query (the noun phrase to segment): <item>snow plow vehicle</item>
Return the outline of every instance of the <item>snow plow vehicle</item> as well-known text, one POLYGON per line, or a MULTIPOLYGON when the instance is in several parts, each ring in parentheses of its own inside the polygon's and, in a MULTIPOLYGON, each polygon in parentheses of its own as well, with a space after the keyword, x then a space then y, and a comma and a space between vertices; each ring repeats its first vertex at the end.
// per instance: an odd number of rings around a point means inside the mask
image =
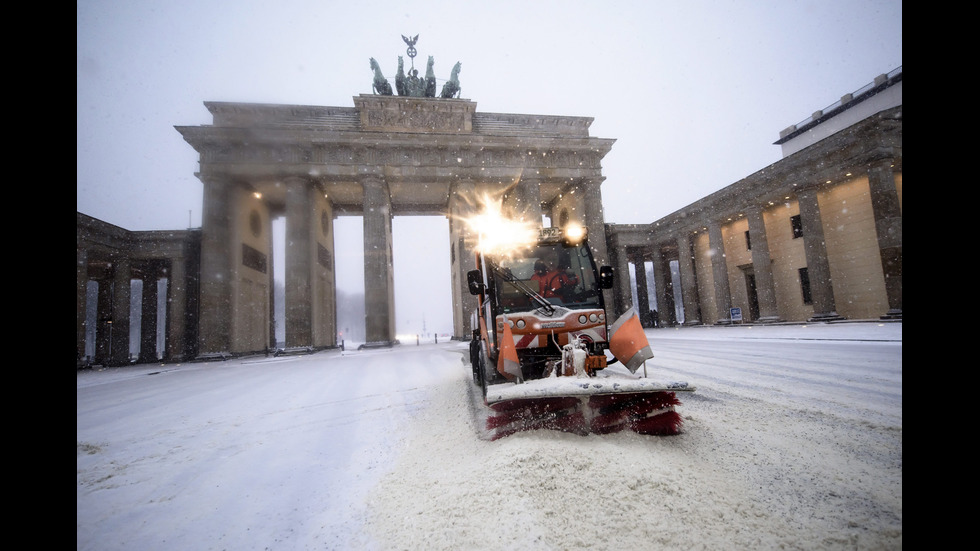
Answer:
POLYGON ((474 384, 482 393, 486 437, 493 440, 519 431, 549 429, 582 434, 604 434, 625 430, 654 435, 672 435, 681 432, 682 419, 674 407, 680 405, 676 393, 696 390, 685 382, 660 382, 647 378, 645 361, 653 356, 638 318, 632 307, 609 327, 603 291, 613 286, 613 270, 608 265, 597 269, 584 228, 572 226, 565 228, 542 228, 530 242, 489 251, 476 249, 476 269, 467 273, 468 291, 479 299, 471 319, 472 335, 469 352, 474 384))

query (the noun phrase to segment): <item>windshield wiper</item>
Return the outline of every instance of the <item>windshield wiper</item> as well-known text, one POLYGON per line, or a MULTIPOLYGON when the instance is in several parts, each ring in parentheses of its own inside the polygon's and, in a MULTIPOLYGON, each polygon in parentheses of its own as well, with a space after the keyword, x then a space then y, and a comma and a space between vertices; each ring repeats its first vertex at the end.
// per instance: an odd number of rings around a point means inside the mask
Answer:
POLYGON ((504 280, 512 284, 526 296, 530 299, 539 304, 545 315, 550 316, 554 314, 555 310, 553 305, 538 293, 531 289, 522 281, 514 277, 509 270, 504 269, 499 266, 493 261, 489 261, 490 268, 504 280))

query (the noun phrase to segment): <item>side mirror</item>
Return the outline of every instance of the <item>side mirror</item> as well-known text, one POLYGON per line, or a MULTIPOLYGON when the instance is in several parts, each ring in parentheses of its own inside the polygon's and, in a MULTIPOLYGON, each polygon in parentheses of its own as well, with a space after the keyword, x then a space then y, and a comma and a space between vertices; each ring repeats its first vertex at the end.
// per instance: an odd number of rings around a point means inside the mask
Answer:
POLYGON ((485 289, 482 279, 481 271, 477 270, 472 270, 467 273, 467 280, 469 291, 471 295, 482 295, 485 289))
POLYGON ((599 271, 599 287, 603 289, 608 289, 612 288, 614 283, 614 279, 613 268, 610 266, 602 266, 599 271))

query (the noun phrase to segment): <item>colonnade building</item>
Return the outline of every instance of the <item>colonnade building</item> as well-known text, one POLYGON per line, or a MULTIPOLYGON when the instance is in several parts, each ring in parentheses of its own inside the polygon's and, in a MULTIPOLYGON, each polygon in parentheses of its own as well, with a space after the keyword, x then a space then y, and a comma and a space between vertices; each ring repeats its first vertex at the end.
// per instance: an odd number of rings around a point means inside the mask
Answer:
POLYGON ((607 224, 607 246, 617 272, 616 310, 620 312, 636 303, 645 325, 690 325, 740 322, 821 321, 902 317, 902 75, 901 66, 801 122, 782 131, 776 144, 781 146, 784 158, 698 201, 649 224, 607 224), (635 270, 635 282, 624 275, 635 270), (654 281, 647 281, 650 270, 654 281))
POLYGON ((194 358, 197 354, 197 338, 199 309, 200 229, 147 231, 130 231, 78 212, 76 220, 77 272, 76 304, 77 354, 78 364, 124 365, 133 361, 143 363, 161 360, 176 361, 194 358), (131 328, 138 326, 138 343, 131 347, 131 328), (138 355, 131 359, 131 351, 138 348, 138 355), (139 296, 133 296, 133 290, 139 290, 139 296))
POLYGON ((765 322, 901 317, 902 74, 900 68, 781 133, 783 159, 695 203, 648 224, 606 224, 602 208, 602 160, 616 141, 589 135, 592 118, 476 112, 476 103, 466 99, 363 94, 354 98, 354 108, 205 102, 214 119, 210 125, 175 127, 200 156, 198 176, 204 185, 202 228, 176 231, 131 232, 77 212, 77 346, 79 362, 121 365, 131 362, 132 304, 140 303, 138 361, 176 361, 259 353, 275 348, 272 220, 285 218, 285 348, 313 350, 338 346, 333 223, 339 215, 363 217, 366 346, 390 346, 395 343, 391 220, 395 215, 442 215, 448 217, 454 339, 469 340, 472 299, 465 284, 476 240, 462 221, 482 208, 474 199, 486 194, 502 196, 504 211, 515 219, 585 224, 597 262, 614 266, 616 285, 606 296, 612 320, 636 303, 645 325, 730 323, 739 311, 744 321, 765 322), (132 297, 132 280, 142 280, 141 297, 132 297), (645 280, 649 264, 654 282, 645 280))

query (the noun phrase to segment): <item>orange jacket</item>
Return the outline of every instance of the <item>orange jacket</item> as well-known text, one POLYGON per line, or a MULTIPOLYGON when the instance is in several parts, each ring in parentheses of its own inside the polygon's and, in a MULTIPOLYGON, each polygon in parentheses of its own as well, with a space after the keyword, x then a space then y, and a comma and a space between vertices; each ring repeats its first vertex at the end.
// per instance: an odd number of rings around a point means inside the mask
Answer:
POLYGON ((546 298, 561 297, 560 291, 564 287, 577 285, 577 276, 568 276, 564 271, 558 270, 553 270, 542 276, 537 273, 533 274, 531 280, 537 280, 539 284, 539 294, 546 298))

